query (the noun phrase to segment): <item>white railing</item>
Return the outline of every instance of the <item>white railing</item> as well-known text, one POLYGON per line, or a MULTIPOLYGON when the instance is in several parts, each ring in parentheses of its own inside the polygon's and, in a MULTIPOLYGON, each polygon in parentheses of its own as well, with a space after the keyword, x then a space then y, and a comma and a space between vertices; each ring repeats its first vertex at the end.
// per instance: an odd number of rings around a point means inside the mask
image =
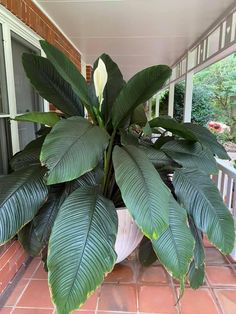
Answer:
MULTIPOLYGON (((213 180, 216 184, 221 194, 224 201, 234 217, 235 225, 236 227, 236 170, 232 165, 232 164, 227 161, 217 159, 217 163, 219 168, 219 174, 212 177, 213 180)), ((236 245, 231 255, 236 261, 236 245)))
POLYGON ((221 194, 227 206, 232 213, 234 217, 236 223, 236 169, 227 161, 217 159, 217 163, 219 168, 219 174, 213 177, 214 182, 216 183, 221 194))

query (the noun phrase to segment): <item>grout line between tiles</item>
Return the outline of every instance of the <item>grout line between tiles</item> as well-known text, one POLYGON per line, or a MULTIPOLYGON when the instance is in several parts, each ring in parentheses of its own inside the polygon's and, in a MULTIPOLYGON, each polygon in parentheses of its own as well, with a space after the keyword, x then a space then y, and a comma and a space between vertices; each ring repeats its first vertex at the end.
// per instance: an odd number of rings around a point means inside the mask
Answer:
POLYGON ((180 302, 180 300, 178 301, 177 289, 174 284, 173 278, 168 274, 168 275, 170 282, 170 286, 174 295, 175 301, 175 307, 177 310, 178 314, 181 314, 181 310, 179 302, 180 302))
POLYGON ((17 304, 23 295, 29 285, 30 282, 32 278, 40 266, 40 261, 38 265, 35 269, 29 278, 25 279, 29 281, 28 282, 25 286, 21 293, 17 299, 14 305, 13 306, 11 311, 10 314, 12 314, 15 309, 17 304))

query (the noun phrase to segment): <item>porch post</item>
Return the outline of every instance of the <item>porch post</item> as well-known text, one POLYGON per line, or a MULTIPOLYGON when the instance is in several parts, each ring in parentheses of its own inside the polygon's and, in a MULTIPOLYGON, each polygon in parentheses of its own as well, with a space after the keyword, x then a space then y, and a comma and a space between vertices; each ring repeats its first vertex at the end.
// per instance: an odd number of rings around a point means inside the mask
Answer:
POLYGON ((185 80, 185 93, 184 110, 184 114, 183 121, 186 122, 191 122, 192 104, 193 83, 193 76, 194 72, 193 71, 189 71, 191 72, 186 73, 185 80))
POLYGON ((151 120, 152 118, 152 99, 150 99, 147 101, 147 105, 148 109, 147 114, 148 120, 151 120))
POLYGON ((175 84, 173 81, 171 84, 170 82, 169 88, 169 92, 168 107, 168 116, 169 116, 173 117, 174 111, 174 96, 175 88, 175 84))
POLYGON ((156 98, 155 111, 155 117, 158 117, 159 116, 160 104, 160 94, 158 94, 160 93, 156 94, 156 98))

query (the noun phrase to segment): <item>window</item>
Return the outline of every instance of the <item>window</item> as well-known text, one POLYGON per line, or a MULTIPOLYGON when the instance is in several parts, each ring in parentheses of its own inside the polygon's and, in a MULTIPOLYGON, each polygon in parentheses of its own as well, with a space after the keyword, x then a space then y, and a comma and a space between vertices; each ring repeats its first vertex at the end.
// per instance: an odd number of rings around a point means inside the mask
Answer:
MULTIPOLYGON (((22 53, 31 53, 40 54, 40 50, 34 47, 30 44, 14 33, 13 32, 11 37, 12 53, 13 60, 14 80, 15 90, 16 104, 17 114, 23 114, 28 112, 37 111, 43 111, 43 105, 42 101, 39 96, 32 87, 25 73, 22 63, 22 53)), ((39 126, 35 124, 24 122, 19 122, 18 125, 19 137, 20 149, 22 149, 31 141, 36 137, 36 131, 38 130, 39 126)))
POLYGON ((5 65, 4 60, 3 37, 2 30, 2 26, 0 23, 0 175, 6 174, 8 170, 8 162, 11 155, 11 144, 10 127, 8 113, 9 113, 8 106, 7 92, 6 79, 5 65))
POLYGON ((0 175, 6 174, 9 170, 9 160, 13 154, 24 148, 28 143, 36 137, 36 133, 40 125, 30 123, 18 122, 10 119, 18 115, 34 111, 43 111, 44 107, 48 108, 48 104, 40 98, 40 97, 34 90, 26 76, 22 63, 22 53, 26 52, 41 55, 42 51, 39 42, 40 37, 20 21, 1 6, 0 7, 0 175))

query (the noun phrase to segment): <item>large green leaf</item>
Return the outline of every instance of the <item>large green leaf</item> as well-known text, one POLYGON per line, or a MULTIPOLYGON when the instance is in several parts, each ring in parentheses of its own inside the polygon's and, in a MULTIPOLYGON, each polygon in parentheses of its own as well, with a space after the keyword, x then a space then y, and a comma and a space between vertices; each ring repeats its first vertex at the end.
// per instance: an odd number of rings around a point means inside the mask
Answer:
POLYGON ((10 161, 10 165, 13 170, 16 171, 21 169, 22 168, 27 167, 28 169, 29 165, 40 165, 40 161, 39 158, 42 145, 45 139, 45 136, 40 136, 42 137, 37 138, 31 142, 21 151, 14 155, 10 161))
POLYGON ((72 181, 66 183, 65 193, 68 195, 80 187, 91 186, 93 186, 101 184, 104 178, 104 172, 98 165, 96 168, 91 171, 88 172, 76 179, 72 181))
POLYGON ((113 163, 115 171, 115 175, 116 181, 121 191, 123 199, 129 211, 137 224, 145 235, 149 238, 156 239, 168 228, 169 218, 169 207, 170 191, 163 183, 158 173, 145 154, 136 147, 131 145, 123 148, 115 146, 113 153, 113 163))
POLYGON ((147 123, 147 117, 144 109, 144 105, 142 104, 140 104, 140 105, 136 107, 132 113, 131 118, 130 124, 136 124, 142 127, 144 127, 147 123))
POLYGON ((125 84, 122 74, 119 69, 116 63, 106 54, 102 54, 96 61, 94 64, 93 69, 97 68, 99 58, 102 59, 106 67, 106 69, 108 76, 108 80, 104 89, 103 94, 104 99, 102 105, 102 112, 105 122, 107 122, 110 117, 110 115, 112 108, 114 102, 120 91, 125 84))
POLYGON ((142 265, 146 267, 150 266, 151 265, 157 260, 157 256, 153 248, 151 240, 145 237, 144 237, 141 242, 139 246, 139 260, 142 265))
POLYGON ((199 143, 188 142, 183 140, 172 140, 174 141, 169 141, 162 146, 161 149, 163 151, 170 157, 185 168, 193 169, 197 169, 204 172, 208 174, 214 174, 218 173, 218 168, 214 157, 212 153, 208 149, 204 147, 199 143))
POLYGON ((106 273, 111 271, 116 260, 116 255, 114 248, 117 230, 117 215, 113 203, 99 194, 97 187, 81 187, 72 193, 65 201, 60 209, 56 220, 53 227, 49 243, 48 267, 49 273, 49 282, 53 300, 56 305, 58 314, 66 314, 82 305, 89 296, 102 282, 106 273))
POLYGON ((18 121, 22 121, 33 122, 42 124, 50 126, 54 126, 60 119, 58 115, 56 113, 52 112, 32 112, 18 116, 15 117, 15 120, 18 121))
POLYGON ((44 248, 44 244, 39 241, 35 233, 34 225, 33 225, 32 221, 31 221, 22 228, 18 233, 18 239, 21 244, 25 250, 29 255, 33 257, 38 256, 43 249, 44 248))
POLYGON ((45 53, 46 53, 47 57, 54 66, 59 73, 66 82, 69 83, 73 90, 79 97, 82 102, 89 112, 91 110, 87 84, 85 79, 79 71, 74 64, 65 54, 55 47, 44 40, 40 40, 41 46, 45 53))
POLYGON ((156 168, 169 167, 174 167, 178 166, 179 168, 179 165, 177 164, 161 150, 158 150, 152 147, 144 146, 140 145, 139 148, 141 150, 145 153, 148 158, 156 168))
POLYGON ((202 235, 200 231, 196 226, 192 218, 189 219, 190 225, 190 229, 192 233, 195 240, 194 254, 194 258, 190 265, 189 274, 189 279, 191 288, 196 289, 200 287, 203 284, 205 275, 205 266, 204 261, 205 263, 205 255, 203 242, 202 237, 202 235))
POLYGON ((29 255, 33 256, 37 256, 47 246, 53 224, 55 220, 60 206, 64 199, 66 195, 63 191, 64 189, 64 184, 59 184, 61 185, 56 185, 51 188, 50 189, 48 198, 46 202, 39 210, 35 217, 25 226, 20 230, 18 234, 18 238, 21 243, 26 251, 27 251, 29 255))
POLYGON ((49 238, 51 233, 52 227, 57 216, 60 206, 65 198, 65 194, 63 193, 63 189, 62 187, 58 187, 56 191, 50 193, 46 203, 45 203, 34 218, 32 222, 34 227, 34 231, 36 236, 39 241, 43 246, 47 245, 49 238))
POLYGON ((184 123, 185 128, 194 133, 199 142, 210 150, 217 156, 222 159, 230 159, 230 158, 223 146, 219 143, 218 142, 215 135, 208 130, 207 128, 200 125, 195 124, 191 123, 184 123))
POLYGON ((151 128, 156 128, 160 127, 177 135, 188 140, 193 141, 197 141, 197 138, 194 133, 190 130, 182 123, 177 122, 175 119, 168 116, 160 116, 162 117, 157 117, 148 122, 151 128))
POLYGON ((112 109, 112 121, 114 128, 118 127, 123 120, 139 105, 150 99, 153 95, 161 89, 166 81, 171 75, 171 70, 168 66, 162 65, 157 65, 145 69, 139 72, 128 81, 119 94, 116 100, 112 109))
POLYGON ((194 260, 193 260, 190 265, 189 272, 188 276, 189 274, 190 287, 193 289, 198 289, 202 284, 203 286, 205 275, 205 264, 203 264, 198 267, 197 268, 194 260))
POLYGON ((187 225, 187 215, 185 210, 172 198, 170 202, 170 215, 169 228, 156 240, 152 240, 153 247, 158 257, 161 262, 171 274, 174 277, 180 280, 183 285, 191 261, 193 256, 194 242, 191 232, 187 225))
POLYGON ((48 184, 53 184, 72 180, 95 168, 102 156, 103 151, 108 146, 109 137, 106 131, 92 124, 87 120, 81 117, 72 117, 68 119, 59 121, 53 128, 51 132, 47 135, 43 145, 40 158, 43 164, 45 164, 49 170, 49 174, 47 180, 48 184))
POLYGON ((230 212, 223 202, 218 190, 208 175, 196 170, 186 169, 179 169, 174 172, 173 182, 176 194, 180 200, 188 210, 193 218, 196 225, 201 231, 207 233, 209 240, 220 249, 223 253, 228 254, 233 250, 235 237, 234 222, 230 212))
POLYGON ((47 187, 44 183, 43 177, 45 170, 37 166, 32 166, 27 169, 23 169, 15 172, 9 175, 0 177, 0 244, 4 243, 10 239, 27 223, 33 218, 38 210, 45 201, 47 194, 47 187))
POLYGON ((65 113, 71 116, 75 115, 84 116, 84 110, 79 98, 73 91, 71 87, 60 75, 49 60, 45 58, 32 54, 23 53, 22 60, 25 71, 32 84, 41 96, 48 101, 56 106, 60 110, 65 113))

